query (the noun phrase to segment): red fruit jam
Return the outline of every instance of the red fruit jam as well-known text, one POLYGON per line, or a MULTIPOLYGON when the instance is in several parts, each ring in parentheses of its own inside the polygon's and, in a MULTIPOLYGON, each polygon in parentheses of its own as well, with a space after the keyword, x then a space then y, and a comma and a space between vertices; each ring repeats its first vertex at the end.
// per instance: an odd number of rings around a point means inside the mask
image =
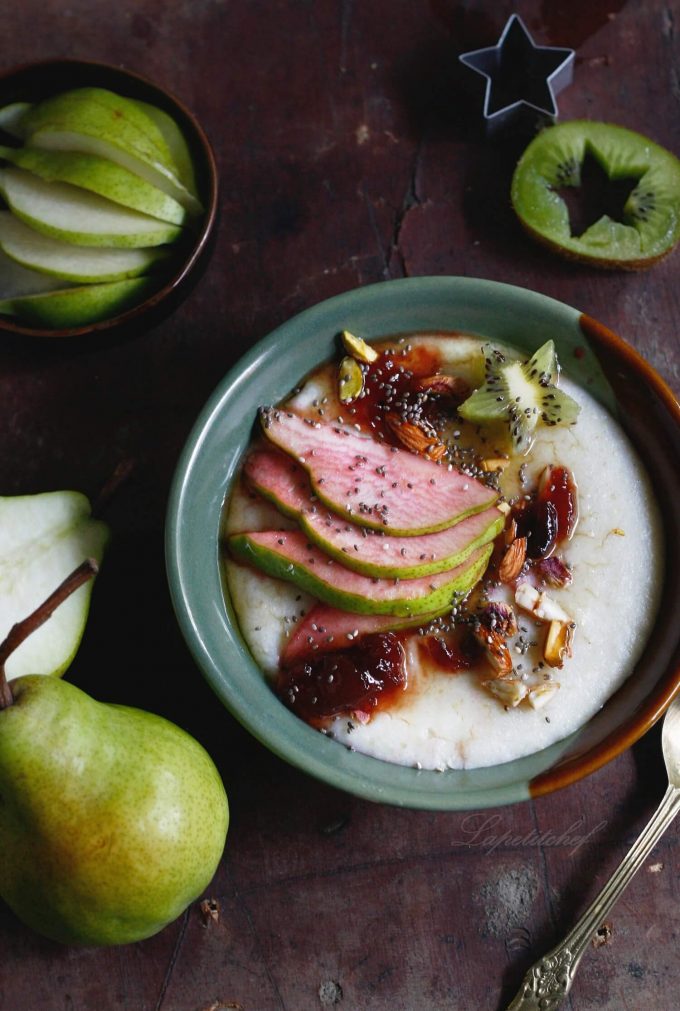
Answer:
POLYGON ((397 635, 389 632, 368 635, 357 645, 345 650, 309 658, 279 672, 276 687, 277 693, 286 706, 302 719, 314 725, 330 717, 356 711, 369 714, 385 704, 406 687, 406 676, 403 647, 397 635))
POLYGON ((439 669, 454 673, 468 670, 478 662, 482 653, 481 648, 470 634, 455 634, 429 635, 425 641, 426 648, 439 669))
POLYGON ((414 348, 406 344, 401 348, 389 349, 381 353, 378 359, 365 368, 363 396, 347 406, 352 423, 357 423, 390 442, 394 441, 391 431, 384 419, 385 412, 397 410, 412 395, 414 379, 434 374, 438 369, 441 357, 434 350, 418 346, 414 348))
POLYGON ((552 503, 556 511, 557 527, 556 542, 560 543, 571 538, 578 520, 578 504, 577 487, 572 474, 568 468, 561 466, 550 466, 546 471, 539 492, 539 501, 552 503))

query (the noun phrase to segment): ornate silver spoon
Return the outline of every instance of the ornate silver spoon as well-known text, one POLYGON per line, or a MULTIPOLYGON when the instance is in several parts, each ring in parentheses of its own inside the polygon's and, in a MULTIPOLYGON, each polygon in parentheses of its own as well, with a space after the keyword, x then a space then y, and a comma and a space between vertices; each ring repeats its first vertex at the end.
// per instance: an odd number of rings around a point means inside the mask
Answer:
POLYGON ((520 990, 506 1011, 555 1011, 571 988, 580 961, 594 934, 680 809, 680 694, 667 709, 662 730, 662 746, 669 784, 661 803, 647 825, 605 886, 564 940, 532 966, 525 975, 520 990))

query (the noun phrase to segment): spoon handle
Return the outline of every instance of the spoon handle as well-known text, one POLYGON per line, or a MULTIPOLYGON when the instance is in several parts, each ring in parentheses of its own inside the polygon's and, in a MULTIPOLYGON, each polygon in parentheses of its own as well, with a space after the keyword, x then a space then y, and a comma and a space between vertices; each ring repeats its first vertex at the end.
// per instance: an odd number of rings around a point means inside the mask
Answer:
POLYGON ((680 789, 669 786, 659 806, 647 825, 604 887, 563 941, 532 966, 526 973, 519 991, 506 1011, 554 1011, 570 991, 581 958, 594 934, 680 809, 680 789))

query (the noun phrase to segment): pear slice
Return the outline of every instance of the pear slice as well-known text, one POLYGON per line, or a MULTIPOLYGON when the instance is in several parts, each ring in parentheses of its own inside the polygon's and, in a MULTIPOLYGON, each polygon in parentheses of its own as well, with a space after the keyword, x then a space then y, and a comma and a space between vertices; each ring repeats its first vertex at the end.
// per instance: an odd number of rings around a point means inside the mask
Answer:
POLYGON ((40 103, 28 111, 20 122, 28 146, 61 151, 75 151, 107 158, 137 174, 177 200, 192 214, 202 213, 201 204, 178 178, 178 169, 162 134, 148 116, 131 100, 100 88, 84 88, 61 94, 40 103))
POLYGON ((0 146, 0 157, 18 167, 33 173, 48 182, 62 182, 77 186, 121 205, 175 225, 181 225, 187 220, 187 211, 179 202, 127 169, 107 159, 92 155, 69 151, 53 151, 34 148, 13 148, 0 146))
POLYGON ((56 278, 49 277, 42 273, 25 267, 10 258, 0 248, 0 300, 5 301, 26 296, 41 294, 68 287, 68 283, 56 278))
MULTIPOLYGON (((127 280, 84 285, 33 294, 20 295, 0 300, 0 314, 12 315, 29 324, 57 329, 83 326, 111 318, 141 302, 153 288, 153 279, 146 277, 138 277, 127 280)), ((60 281, 55 281, 59 286, 64 284, 60 281)))
POLYGON ((164 249, 93 249, 74 246, 36 232, 8 212, 0 212, 0 246, 8 256, 25 266, 65 280, 86 283, 121 280, 141 275, 160 259, 167 255, 164 249))
POLYGON ((450 603, 435 613, 401 617, 390 615, 369 615, 346 612, 318 602, 297 622, 285 643, 281 657, 281 665, 292 666, 312 656, 317 657, 323 653, 334 652, 357 644, 364 636, 389 631, 397 631, 424 625, 451 610, 450 603))
MULTIPOLYGON (((61 581, 84 559, 90 557, 101 560, 109 536, 106 524, 91 518, 89 501, 81 494, 70 490, 28 496, 0 497, 0 641, 6 636, 13 624, 32 612, 61 581)), ((61 675, 68 667, 76 653, 85 627, 92 585, 91 580, 59 608, 44 626, 31 635, 11 656, 5 668, 9 679, 29 673, 61 675)))
POLYGON ((139 248, 167 244, 178 238, 182 231, 180 227, 161 222, 145 214, 119 206, 99 196, 80 189, 67 183, 49 183, 21 168, 0 169, 0 192, 13 213, 32 228, 42 234, 80 246, 114 248, 139 248))
POLYGON ((160 108, 135 99, 135 104, 149 117, 161 133, 169 149, 174 162, 177 167, 179 179, 194 196, 198 194, 193 163, 188 145, 179 127, 173 118, 160 108))
POLYGON ((437 532, 404 538, 366 529, 323 507, 313 492, 305 470, 281 452, 255 449, 247 458, 243 472, 250 485, 284 514, 293 518, 311 540, 328 555, 348 568, 365 575, 386 578, 411 579, 454 568, 476 549, 493 540, 504 527, 504 517, 495 506, 471 515, 454 525, 437 532))
POLYGON ((423 577, 405 580, 372 578, 350 570, 335 562, 308 541, 306 534, 296 531, 257 531, 228 537, 228 546, 234 557, 263 571, 268 575, 290 582, 324 602, 342 610, 363 614, 387 614, 407 617, 412 615, 436 613, 451 605, 455 598, 467 594, 485 571, 494 545, 481 547, 453 569, 423 577))
POLYGON ((23 138, 23 133, 21 128, 21 124, 25 115, 31 107, 31 103, 25 102, 15 102, 0 108, 0 128, 12 136, 19 138, 23 138))
POLYGON ((398 536, 413 536, 441 530, 493 505, 498 497, 497 493, 477 480, 457 470, 440 466, 422 456, 380 443, 369 435, 339 423, 321 423, 289 411, 269 408, 260 412, 265 436, 307 470, 314 493, 323 504, 358 525, 398 536))

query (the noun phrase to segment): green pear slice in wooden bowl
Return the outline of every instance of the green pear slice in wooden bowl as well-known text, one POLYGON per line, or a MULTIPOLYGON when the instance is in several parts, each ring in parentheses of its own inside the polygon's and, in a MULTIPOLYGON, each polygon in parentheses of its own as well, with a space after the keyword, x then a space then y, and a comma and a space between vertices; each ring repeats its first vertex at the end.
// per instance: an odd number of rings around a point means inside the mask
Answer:
POLYGON ((25 266, 68 281, 87 283, 122 280, 143 274, 167 254, 163 248, 123 249, 112 249, 79 247, 38 233, 18 219, 10 211, 0 212, 0 246, 8 256, 25 266))
POLYGON ((11 297, 0 300, 0 314, 15 316, 23 322, 37 326, 55 329, 65 329, 83 326, 110 318, 138 304, 153 288, 153 280, 147 277, 139 277, 121 281, 92 284, 11 297))
POLYGON ((88 153, 107 158, 134 172, 177 200, 191 213, 198 214, 202 211, 200 203, 179 179, 179 171, 162 134, 149 117, 134 102, 106 90, 97 88, 83 88, 61 94, 33 106, 20 121, 20 128, 27 145, 44 149, 88 153))
POLYGON ((182 235, 181 227, 162 222, 145 214, 119 206, 104 198, 66 183, 46 181, 20 168, 0 169, 0 192, 13 213, 29 226, 42 234, 80 246, 112 248, 142 248, 170 243, 182 235))
POLYGON ((46 293, 69 287, 68 283, 56 278, 50 277, 38 271, 25 267, 9 257, 0 249, 0 300, 5 301, 20 297, 46 293))
POLYGON ((20 148, 0 147, 0 158, 32 173, 49 183, 56 182, 68 183, 110 200, 114 203, 148 215, 161 221, 176 225, 183 225, 187 218, 187 211, 178 201, 131 171, 107 159, 94 155, 70 151, 55 151, 24 147, 20 148))
POLYGON ((21 123, 25 115, 31 107, 31 103, 25 102, 14 102, 0 108, 0 129, 12 136, 19 138, 23 136, 21 132, 21 123))
POLYGON ((177 167, 179 179, 193 195, 197 197, 198 193, 193 162, 188 145, 178 125, 173 118, 160 108, 139 100, 134 100, 139 109, 149 117, 161 133, 167 144, 174 162, 177 167))
MULTIPOLYGON (((74 568, 89 556, 100 562, 109 536, 107 525, 91 518, 89 500, 79 492, 59 491, 29 496, 0 497, 0 639, 4 639, 11 626, 31 613, 74 568)), ((54 615, 13 653, 7 662, 6 671, 9 679, 30 673, 62 675, 76 654, 86 624, 92 585, 91 580, 55 611, 54 615)))

